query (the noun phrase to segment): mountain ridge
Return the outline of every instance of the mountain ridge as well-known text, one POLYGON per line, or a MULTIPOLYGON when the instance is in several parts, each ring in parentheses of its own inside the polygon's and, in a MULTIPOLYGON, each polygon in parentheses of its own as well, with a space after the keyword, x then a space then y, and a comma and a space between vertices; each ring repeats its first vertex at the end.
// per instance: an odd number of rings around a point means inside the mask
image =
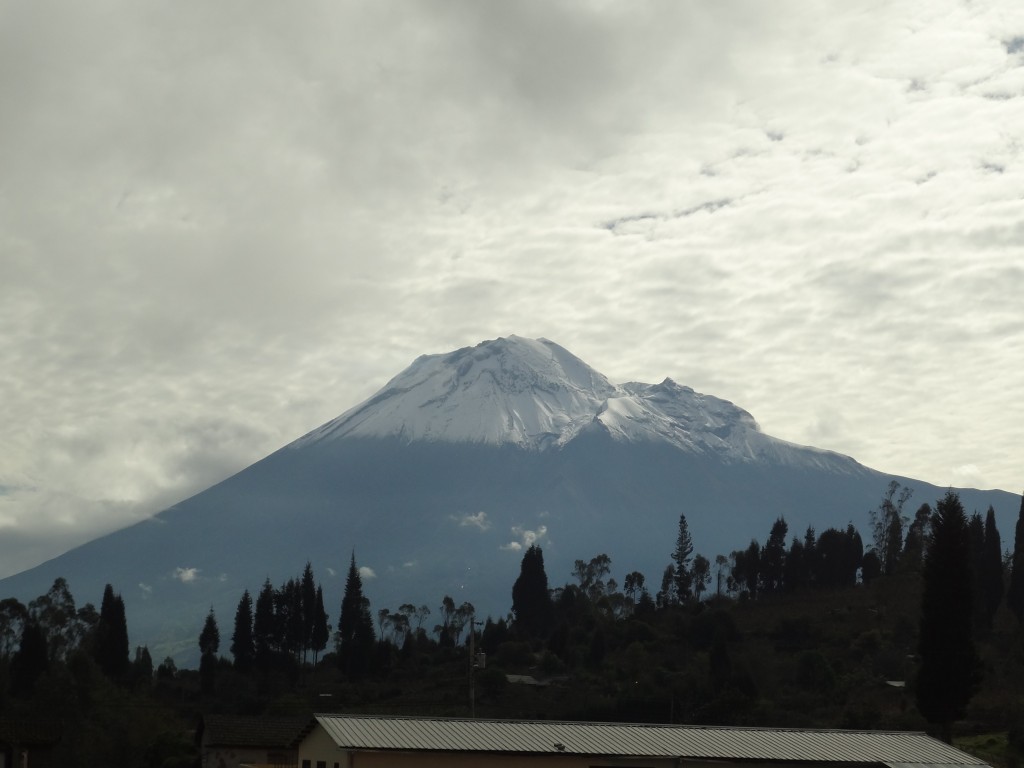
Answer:
MULTIPOLYGON (((78 600, 98 602, 105 583, 112 583, 125 599, 133 645, 148 644, 155 659, 170 655, 185 664, 195 660, 197 636, 211 604, 225 628, 244 589, 254 593, 267 577, 275 584, 294 577, 309 560, 323 582, 327 610, 335 619, 350 555, 368 570, 363 589, 377 609, 407 602, 437 606, 444 595, 474 603, 483 615, 505 616, 524 548, 540 543, 552 586, 570 580, 574 561, 608 553, 616 577, 638 569, 654 592, 669 558, 680 513, 687 515, 696 550, 711 559, 765 538, 775 517, 785 516, 791 535, 854 523, 867 539, 867 510, 875 508, 892 478, 914 489, 913 504, 934 503, 945 489, 872 470, 841 454, 791 444, 763 434, 750 413, 730 403, 673 382, 614 384, 555 343, 512 337, 441 355, 421 356, 371 398, 221 482, 137 524, 92 541, 0 583, 0 593, 27 601, 46 591, 56 576, 64 576, 78 600), (452 439, 461 434, 490 435, 493 441, 452 439)), ((1020 499, 1009 493, 963 490, 965 509, 996 507, 1004 537, 1020 499)))
MULTIPOLYGON (((350 437, 398 437, 403 440, 447 440, 515 445, 537 451, 567 444, 588 428, 601 429, 620 440, 664 440, 690 451, 712 450, 722 457, 740 460, 756 459, 759 452, 781 458, 784 448, 809 449, 765 435, 751 414, 729 401, 701 393, 667 378, 655 385, 634 381, 616 385, 567 350, 547 339, 532 340, 512 335, 440 355, 422 355, 369 398, 291 444, 298 447, 314 441, 350 437)), ((842 456, 819 449, 810 449, 822 455, 842 456)))

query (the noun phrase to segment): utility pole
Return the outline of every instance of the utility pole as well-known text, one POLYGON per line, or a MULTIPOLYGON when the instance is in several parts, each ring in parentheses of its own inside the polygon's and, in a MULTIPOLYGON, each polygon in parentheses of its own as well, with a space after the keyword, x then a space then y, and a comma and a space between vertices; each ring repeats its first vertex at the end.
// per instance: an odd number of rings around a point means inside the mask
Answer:
MULTIPOLYGON (((470 618, 470 637, 469 660, 471 718, 475 718, 475 672, 478 667, 483 667, 485 663, 482 659, 478 659, 475 649, 475 639, 476 627, 484 622, 475 621, 475 613, 470 618)), ((482 652, 479 656, 483 657, 482 652)))

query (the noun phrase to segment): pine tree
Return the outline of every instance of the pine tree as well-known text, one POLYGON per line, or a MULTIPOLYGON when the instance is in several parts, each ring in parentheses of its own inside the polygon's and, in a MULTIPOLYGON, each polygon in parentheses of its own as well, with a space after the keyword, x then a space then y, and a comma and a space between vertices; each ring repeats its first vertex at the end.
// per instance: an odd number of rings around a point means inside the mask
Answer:
POLYGON ((1001 539, 996 524, 994 508, 990 505, 986 513, 983 567, 983 577, 985 584, 985 626, 990 630, 996 612, 1002 600, 1004 592, 1002 554, 1002 548, 1001 539))
POLYGON ((675 548, 671 556, 674 566, 675 591, 677 600, 681 602, 687 602, 692 596, 692 573, 690 564, 694 549, 685 514, 681 514, 679 519, 677 539, 675 548))
POLYGON ((124 680, 130 666, 129 655, 129 642, 124 603, 120 595, 115 594, 111 585, 107 583, 105 587, 96 631, 95 658, 101 670, 110 678, 116 680, 124 680))
POLYGON ((301 606, 302 628, 301 649, 303 662, 305 663, 307 651, 313 647, 313 634, 316 617, 316 587, 311 564, 308 560, 301 578, 301 606))
POLYGON ((984 522, 980 514, 976 510, 970 517, 968 523, 968 533, 970 568, 971 572, 973 621, 976 631, 984 631, 986 622, 986 614, 985 551, 985 529, 984 522))
POLYGON ((201 654, 214 656, 218 653, 220 640, 219 629, 216 620, 214 610, 211 606, 204 623, 198 642, 201 654))
POLYGON ((782 590, 784 578, 785 548, 785 542, 788 531, 788 526, 783 518, 779 517, 772 526, 768 539, 761 552, 760 565, 761 585, 764 592, 778 592, 782 590))
POLYGON ((539 638, 545 635, 549 629, 552 616, 552 604, 548 588, 548 579, 544 568, 543 553, 539 546, 531 545, 522 558, 520 574, 513 585, 512 594, 512 609, 514 617, 514 628, 528 638, 539 638))
POLYGON ((809 582, 809 567, 804 544, 795 535, 785 556, 783 576, 785 592, 792 592, 806 588, 809 582))
POLYGON ((857 571, 862 567, 864 556, 864 550, 862 538, 851 522, 847 527, 846 532, 845 565, 845 586, 854 586, 856 583, 857 571))
POLYGON ((254 662, 258 669, 266 671, 270 666, 278 648, 276 621, 274 610, 274 590, 268 577, 262 587, 255 604, 253 623, 254 662))
POLYGON ((369 609, 369 602, 363 597, 361 576, 358 571, 353 553, 347 578, 339 615, 337 638, 339 664, 349 679, 357 679, 368 673, 374 640, 373 624, 369 609))
POLYGON ((314 658, 313 662, 315 667, 320 652, 325 649, 329 636, 330 628, 328 622, 328 617, 324 607, 322 586, 318 585, 315 594, 313 628, 311 638, 311 648, 314 653, 314 658))
POLYGON ((937 505, 932 521, 932 534, 925 556, 923 593, 918 648, 920 663, 916 684, 916 696, 919 710, 926 719, 938 727, 941 738, 949 744, 953 721, 962 718, 978 681, 979 665, 972 634, 972 591, 968 523, 958 496, 951 489, 937 505))
POLYGON ((234 659, 234 665, 240 672, 246 672, 252 668, 255 658, 255 650, 253 632, 253 604, 249 591, 245 590, 236 610, 232 640, 230 651, 234 659))
POLYGON ((212 606, 208 613, 198 640, 199 647, 201 652, 200 665, 201 692, 208 694, 214 692, 217 661, 216 655, 219 650, 220 637, 214 611, 212 606))
POLYGON ((813 526, 808 526, 805 532, 803 544, 806 586, 815 586, 819 559, 816 533, 813 526))
POLYGON ((298 657, 302 650, 304 629, 302 589, 299 581, 295 579, 289 579, 274 593, 275 624, 277 629, 278 647, 282 653, 298 657))
POLYGON ((1024 495, 1022 495, 1021 507, 1015 529, 1015 536, 1012 560, 1010 582, 1007 594, 1007 605, 1020 622, 1024 622, 1024 495))

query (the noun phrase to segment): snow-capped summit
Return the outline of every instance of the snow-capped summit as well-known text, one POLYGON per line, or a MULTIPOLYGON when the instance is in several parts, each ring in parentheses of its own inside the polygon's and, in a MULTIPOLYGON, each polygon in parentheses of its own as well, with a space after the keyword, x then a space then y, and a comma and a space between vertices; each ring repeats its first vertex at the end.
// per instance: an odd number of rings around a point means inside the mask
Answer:
POLYGON ((405 441, 435 441, 480 443, 538 449, 565 444, 584 432, 601 431, 618 440, 633 442, 660 441, 691 452, 708 452, 733 460, 748 460, 763 455, 774 439, 762 434, 752 415, 729 401, 698 393, 669 379, 655 385, 633 382, 616 385, 562 347, 546 339, 532 340, 510 335, 445 354, 421 356, 371 398, 301 439, 297 444, 349 437, 398 437, 405 441))
POLYGON ((445 354, 421 356, 372 397, 306 436, 299 443, 345 437, 399 437, 404 440, 471 442, 537 448, 567 441, 593 420, 605 400, 619 392, 606 378, 562 347, 545 339, 532 340, 510 335, 445 354))

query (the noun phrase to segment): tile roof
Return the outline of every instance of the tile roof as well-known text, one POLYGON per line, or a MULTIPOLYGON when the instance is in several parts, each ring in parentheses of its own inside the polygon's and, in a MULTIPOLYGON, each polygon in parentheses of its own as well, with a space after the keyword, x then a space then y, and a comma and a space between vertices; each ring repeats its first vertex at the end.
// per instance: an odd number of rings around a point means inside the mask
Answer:
POLYGON ((0 719, 0 744, 39 745, 51 745, 61 740, 62 726, 57 722, 52 721, 0 719))
POLYGON ((355 716, 323 714, 315 718, 339 747, 349 749, 538 754, 557 754, 733 760, 802 761, 845 763, 880 763, 901 768, 912 763, 935 766, 986 766, 984 762, 922 733, 900 732, 739 728, 638 724, 542 721, 511 721, 432 718, 355 716))
POLYGON ((295 745, 306 729, 312 726, 312 719, 307 717, 238 716, 210 714, 203 717, 202 727, 204 743, 213 746, 243 746, 263 748, 286 749, 295 745))

